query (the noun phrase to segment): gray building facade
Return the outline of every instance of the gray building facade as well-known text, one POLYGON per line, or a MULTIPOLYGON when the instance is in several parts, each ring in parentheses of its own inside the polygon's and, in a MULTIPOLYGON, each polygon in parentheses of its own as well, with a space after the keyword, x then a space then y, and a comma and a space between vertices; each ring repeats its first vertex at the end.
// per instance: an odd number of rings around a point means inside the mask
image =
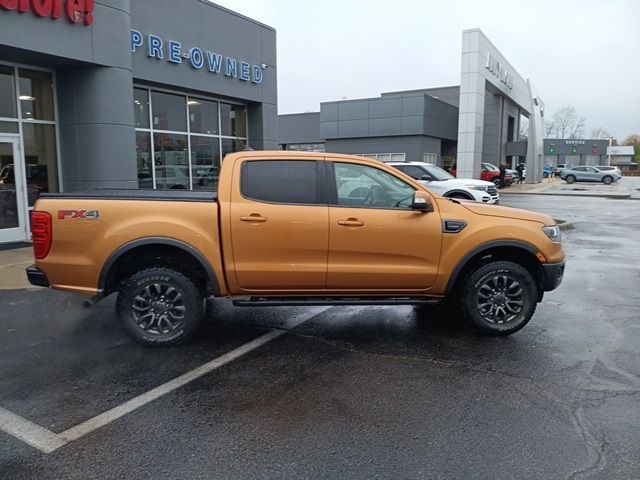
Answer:
POLYGON ((41 0, 28 2, 0 1, 0 243, 29 238, 29 212, 40 192, 71 191, 110 187, 133 188, 216 188, 219 166, 225 154, 248 145, 256 149, 272 149, 277 147, 277 87, 276 30, 204 0, 95 0, 41 0))
POLYGON ((469 178, 480 178, 482 162, 515 166, 516 161, 526 160, 534 173, 526 178, 528 182, 541 181, 543 159, 542 130, 544 103, 529 80, 522 77, 479 29, 462 31, 461 72, 460 85, 381 93, 381 97, 321 103, 319 112, 314 115, 289 115, 279 117, 281 148, 292 150, 315 150, 323 148, 330 152, 359 154, 385 161, 425 161, 447 167, 457 163, 458 176, 469 178), (521 118, 529 118, 527 150, 521 159, 507 150, 507 144, 519 140, 521 118), (319 122, 319 132, 316 125, 310 124, 311 120, 319 122))
POLYGON ((282 149, 297 150, 318 150, 317 145, 324 151, 364 155, 382 160, 401 160, 442 162, 443 157, 455 158, 455 145, 457 137, 458 110, 455 105, 439 98, 431 90, 449 92, 451 99, 457 96, 457 87, 444 87, 440 89, 430 89, 415 91, 383 93, 381 97, 321 103, 320 112, 279 116, 280 145, 282 149))
MULTIPOLYGON (((557 166, 558 164, 573 165, 588 165, 592 166, 601 165, 606 165, 608 160, 607 156, 608 140, 584 139, 543 139, 544 163, 546 165, 557 166)), ((525 161, 528 145, 528 141, 519 141, 506 143, 506 151, 507 155, 519 158, 520 161, 525 161)))

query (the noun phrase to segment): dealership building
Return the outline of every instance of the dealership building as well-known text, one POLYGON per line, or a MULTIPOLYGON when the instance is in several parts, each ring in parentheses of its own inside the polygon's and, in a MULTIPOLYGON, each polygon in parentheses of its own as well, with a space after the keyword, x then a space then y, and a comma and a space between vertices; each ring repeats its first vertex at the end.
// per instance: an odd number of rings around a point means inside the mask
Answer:
POLYGON ((385 93, 375 98, 321 103, 319 113, 277 116, 276 31, 272 28, 204 0, 0 0, 0 243, 29 239, 29 214, 39 193, 107 188, 216 189, 221 162, 226 154, 249 147, 255 149, 315 150, 366 155, 379 160, 423 160, 444 165, 456 162, 459 175, 479 178, 482 162, 526 161, 530 172, 526 181, 539 181, 545 154, 541 137, 544 103, 528 80, 521 76, 478 28, 462 32, 460 85, 385 93), (523 145, 518 138, 522 118, 528 118, 528 142, 523 145))
POLYGON ((448 167, 456 163, 459 177, 479 178, 482 162, 515 164, 524 160, 533 174, 526 177, 528 182, 540 182, 543 163, 542 119, 544 112, 544 103, 529 80, 520 75, 480 29, 463 30, 462 44, 460 85, 405 91, 382 93, 379 97, 328 102, 321 103, 319 112, 279 116, 280 148, 288 150, 310 150, 358 154, 384 161, 424 161, 448 167), (523 119, 528 119, 527 142, 521 144, 519 136, 523 119))
POLYGON ((29 239, 29 212, 41 192, 74 191, 108 187, 131 188, 216 188, 219 165, 225 154, 249 146, 255 149, 277 149, 277 95, 276 30, 204 0, 0 0, 0 243, 29 239))

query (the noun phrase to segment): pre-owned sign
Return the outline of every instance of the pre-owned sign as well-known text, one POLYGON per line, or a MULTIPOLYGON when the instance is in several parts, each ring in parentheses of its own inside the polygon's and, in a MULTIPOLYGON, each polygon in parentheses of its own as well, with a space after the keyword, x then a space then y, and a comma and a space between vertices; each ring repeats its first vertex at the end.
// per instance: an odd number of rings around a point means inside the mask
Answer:
POLYGON ((30 12, 39 17, 48 17, 54 20, 59 20, 64 14, 70 23, 82 23, 87 26, 93 25, 94 19, 94 0, 0 0, 0 7, 6 10, 13 11, 17 11, 22 14, 30 12))

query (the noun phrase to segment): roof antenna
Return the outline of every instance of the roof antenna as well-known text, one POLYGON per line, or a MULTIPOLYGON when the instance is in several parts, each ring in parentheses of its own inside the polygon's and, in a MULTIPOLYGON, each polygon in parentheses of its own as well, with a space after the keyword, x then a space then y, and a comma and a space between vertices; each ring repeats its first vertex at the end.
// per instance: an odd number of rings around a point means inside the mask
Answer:
POLYGON ((250 147, 241 140, 236 131, 233 132, 236 137, 237 142, 243 147, 242 150, 243 151, 254 151, 254 149, 250 147))

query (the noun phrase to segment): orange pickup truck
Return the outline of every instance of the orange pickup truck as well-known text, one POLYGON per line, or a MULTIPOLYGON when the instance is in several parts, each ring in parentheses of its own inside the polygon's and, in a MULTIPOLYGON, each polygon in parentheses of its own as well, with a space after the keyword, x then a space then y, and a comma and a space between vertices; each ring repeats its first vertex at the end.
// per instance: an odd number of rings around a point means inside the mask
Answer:
POLYGON ((221 168, 217 192, 132 190, 101 190, 85 193, 43 194, 36 203, 31 222, 36 263, 26 271, 31 284, 88 295, 87 305, 117 292, 117 312, 125 328, 138 341, 147 345, 173 345, 189 339, 202 321, 205 297, 212 296, 232 298, 236 306, 359 305, 434 304, 449 297, 474 329, 490 335, 509 335, 527 324, 544 292, 555 289, 561 281, 566 260, 560 242, 560 230, 551 217, 529 211, 439 197, 407 175, 382 163, 355 156, 290 152, 244 152, 227 155, 221 168))

